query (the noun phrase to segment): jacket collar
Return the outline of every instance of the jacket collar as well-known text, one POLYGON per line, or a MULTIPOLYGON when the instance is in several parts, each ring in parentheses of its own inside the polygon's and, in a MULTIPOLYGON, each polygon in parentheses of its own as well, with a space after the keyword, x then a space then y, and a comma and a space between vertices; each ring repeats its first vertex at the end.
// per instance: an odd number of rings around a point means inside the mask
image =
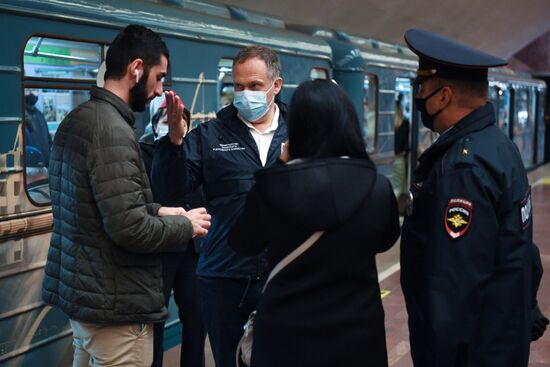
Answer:
POLYGON ((97 100, 105 102, 110 104, 115 107, 122 117, 127 121, 130 126, 133 126, 135 121, 135 117, 133 112, 129 105, 123 100, 119 97, 113 93, 103 88, 98 87, 94 86, 91 91, 91 96, 92 100, 97 100))
MULTIPOLYGON (((237 109, 232 104, 217 112, 217 119, 223 122, 227 128, 239 136, 244 137, 245 141, 254 152, 256 152, 257 162, 261 165, 258 148, 247 126, 239 119, 237 109)), ((278 126, 273 137, 273 139, 268 151, 267 161, 266 166, 267 166, 279 156, 280 145, 277 144, 287 139, 287 130, 286 123, 287 109, 286 104, 280 101, 276 101, 279 111, 278 126)))
POLYGON ((486 105, 473 111, 453 126, 453 128, 444 134, 419 157, 419 162, 420 164, 416 172, 422 175, 431 169, 431 167, 435 161, 449 149, 451 145, 465 136, 473 132, 481 130, 491 125, 495 124, 495 112, 491 103, 487 103, 486 105))

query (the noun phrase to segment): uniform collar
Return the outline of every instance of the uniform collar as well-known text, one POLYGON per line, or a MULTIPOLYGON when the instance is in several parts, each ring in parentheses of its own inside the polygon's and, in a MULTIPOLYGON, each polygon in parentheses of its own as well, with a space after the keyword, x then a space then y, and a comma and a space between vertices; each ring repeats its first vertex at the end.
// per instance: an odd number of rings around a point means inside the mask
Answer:
POLYGON ((135 117, 133 112, 129 105, 123 100, 119 97, 113 93, 103 88, 98 87, 94 86, 91 91, 91 98, 94 100, 100 100, 108 103, 115 107, 122 117, 127 121, 130 126, 134 126, 135 117))
POLYGON ((473 111, 461 120, 437 139, 419 158, 419 162, 420 164, 417 170, 420 174, 428 172, 432 165, 441 155, 445 153, 452 144, 470 133, 486 128, 487 126, 495 124, 495 112, 491 103, 487 103, 486 105, 473 111))

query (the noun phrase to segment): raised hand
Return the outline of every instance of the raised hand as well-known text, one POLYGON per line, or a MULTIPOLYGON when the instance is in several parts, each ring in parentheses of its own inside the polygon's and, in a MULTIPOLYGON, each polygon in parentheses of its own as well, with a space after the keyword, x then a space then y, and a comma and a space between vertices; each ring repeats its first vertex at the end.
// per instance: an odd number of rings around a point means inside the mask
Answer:
POLYGON ((187 131, 187 125, 183 117, 184 105, 178 95, 173 91, 166 91, 165 95, 167 103, 167 121, 169 129, 168 135, 171 142, 176 145, 181 145, 184 137, 187 131))

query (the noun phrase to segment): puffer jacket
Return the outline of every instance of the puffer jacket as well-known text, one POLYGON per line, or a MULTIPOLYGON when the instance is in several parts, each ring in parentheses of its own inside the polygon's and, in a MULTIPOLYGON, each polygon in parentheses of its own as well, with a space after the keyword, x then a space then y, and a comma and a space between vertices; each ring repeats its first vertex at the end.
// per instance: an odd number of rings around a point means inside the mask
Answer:
POLYGON ((161 262, 159 252, 185 250, 187 243, 192 237, 192 226, 187 218, 180 216, 155 217, 161 205, 153 203, 149 183, 132 126, 134 121, 132 110, 122 99, 104 89, 94 87, 91 99, 71 112, 60 125, 54 140, 50 163, 50 185, 54 223, 43 285, 43 298, 46 303, 57 306, 73 320, 99 324, 142 323, 163 321, 167 316, 162 290, 161 262))

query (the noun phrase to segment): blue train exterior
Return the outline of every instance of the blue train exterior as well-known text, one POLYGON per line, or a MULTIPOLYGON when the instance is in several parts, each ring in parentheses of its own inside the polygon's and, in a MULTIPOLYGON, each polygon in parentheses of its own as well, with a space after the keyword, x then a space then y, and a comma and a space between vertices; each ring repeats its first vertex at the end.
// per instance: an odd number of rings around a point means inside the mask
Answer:
MULTIPOLYGON (((293 25, 288 28, 325 40, 331 47, 333 55, 333 74, 336 81, 345 88, 353 101, 359 116, 370 156, 376 162, 379 171, 395 182, 394 125, 396 99, 399 94, 403 95, 401 104, 404 116, 410 123, 410 131, 409 140, 410 152, 407 157, 407 178, 416 166, 418 157, 434 142, 438 135, 430 131, 422 125, 419 115, 414 105, 415 90, 412 81, 415 77, 418 61, 417 57, 406 46, 389 44, 376 40, 358 37, 341 32, 313 27, 293 25)), ((505 68, 496 68, 489 71, 489 99, 495 107, 499 124, 503 132, 516 143, 526 168, 533 169, 548 160, 548 153, 545 136, 548 116, 545 106, 548 100, 546 83, 541 80, 533 79, 530 75, 505 68)))
MULTIPOLYGON (((39 110, 52 137, 64 115, 89 97, 89 90, 101 76, 102 63, 110 41, 127 24, 142 24, 160 33, 170 49, 171 63, 165 86, 176 91, 192 111, 195 124, 205 121, 232 98, 231 58, 245 45, 262 44, 274 48, 281 58, 284 82, 281 99, 288 103, 294 89, 303 81, 312 78, 333 79, 347 91, 359 115, 369 152, 381 171, 391 178, 394 174, 393 136, 396 95, 403 94, 403 110, 411 125, 408 170, 414 169, 417 156, 433 142, 435 135, 422 127, 412 102, 414 93, 411 83, 417 63, 416 56, 404 47, 349 35, 336 31, 286 25, 280 20, 235 8, 193 0, 172 1, 90 0, 63 1, 53 0, 3 0, 0 4, 0 33, 3 37, 0 59, 0 177, 0 336, 0 366, 70 365, 72 352, 69 322, 61 312, 41 303, 40 290, 49 242, 52 217, 44 158, 31 139, 27 95, 31 93, 38 97, 35 107, 39 110)), ((544 161, 544 105, 546 89, 544 83, 507 70, 491 73, 490 96, 496 105, 503 130, 519 147, 527 167, 534 167, 544 161)), ((165 347, 177 345, 180 325, 172 302, 165 347)), ((141 136, 151 116, 147 112, 138 116, 137 134, 141 136)))

